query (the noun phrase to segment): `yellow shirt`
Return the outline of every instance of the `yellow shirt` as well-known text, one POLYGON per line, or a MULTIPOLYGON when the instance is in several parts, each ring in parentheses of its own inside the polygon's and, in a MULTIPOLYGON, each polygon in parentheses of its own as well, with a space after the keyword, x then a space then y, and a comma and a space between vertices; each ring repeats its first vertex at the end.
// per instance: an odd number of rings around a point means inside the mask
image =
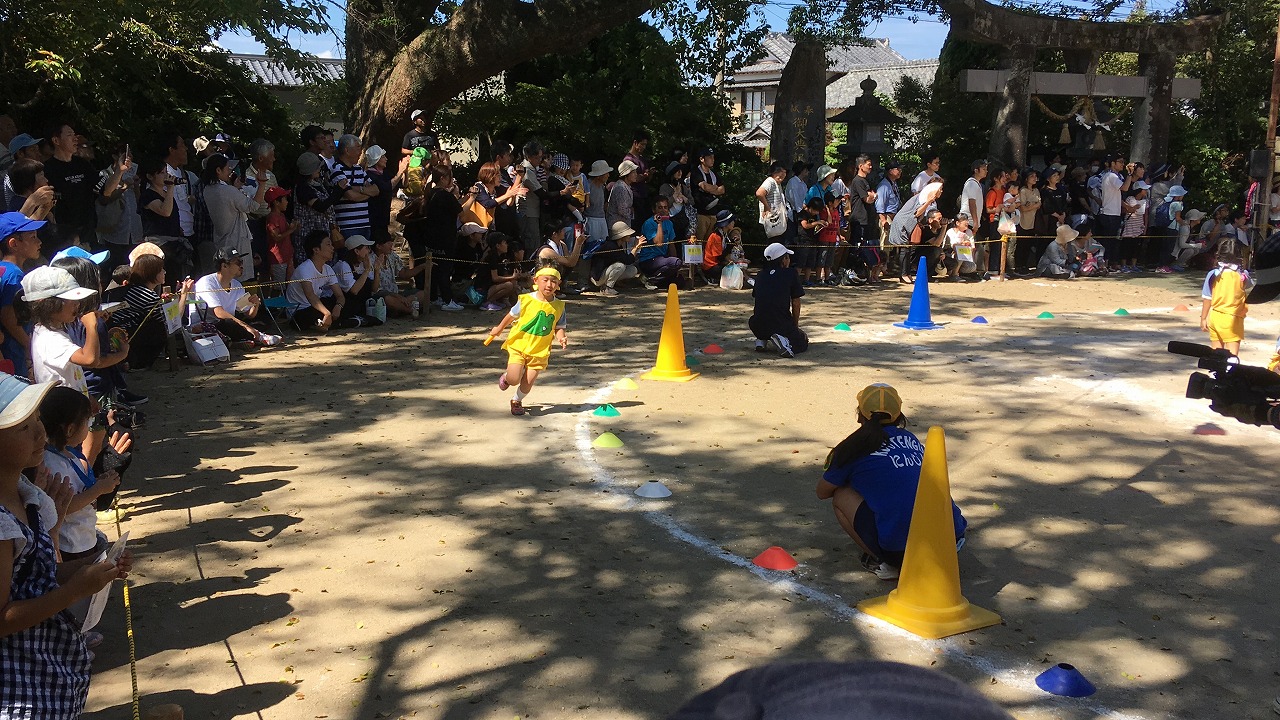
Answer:
POLYGON ((1210 307, 1211 311, 1243 318, 1247 313, 1246 299, 1248 295, 1248 289, 1245 277, 1238 271, 1228 268, 1222 268, 1212 289, 1210 299, 1210 307))
POLYGON ((519 312, 502 348, 533 357, 549 357, 555 329, 566 327, 565 304, 562 300, 545 301, 539 298, 535 291, 521 296, 511 313, 519 312))

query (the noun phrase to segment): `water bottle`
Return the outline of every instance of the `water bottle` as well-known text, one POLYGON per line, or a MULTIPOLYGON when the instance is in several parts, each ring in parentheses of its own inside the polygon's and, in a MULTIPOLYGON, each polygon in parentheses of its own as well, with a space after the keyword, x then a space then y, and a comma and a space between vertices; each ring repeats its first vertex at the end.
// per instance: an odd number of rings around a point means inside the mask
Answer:
POLYGON ((377 300, 374 298, 370 298, 366 301, 365 310, 365 316, 376 318, 377 316, 377 300))
POLYGON ((376 317, 380 322, 385 323, 387 319, 387 310, 385 300, 381 297, 376 299, 376 317))
POLYGON ((420 313, 420 305, 419 300, 415 298, 412 301, 411 309, 411 314, 413 318, 418 318, 420 313))

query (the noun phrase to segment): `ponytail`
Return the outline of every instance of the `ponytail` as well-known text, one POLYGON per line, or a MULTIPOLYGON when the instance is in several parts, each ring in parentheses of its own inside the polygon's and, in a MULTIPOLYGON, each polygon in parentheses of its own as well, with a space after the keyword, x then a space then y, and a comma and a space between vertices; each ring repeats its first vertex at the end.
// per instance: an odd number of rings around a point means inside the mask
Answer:
POLYGON ((906 423, 906 415, 899 415, 898 421, 892 421, 887 413, 876 412, 868 419, 859 414, 858 419, 860 427, 834 447, 829 455, 828 467, 840 467, 876 452, 888 442, 889 438, 885 428, 889 425, 903 427, 906 423))

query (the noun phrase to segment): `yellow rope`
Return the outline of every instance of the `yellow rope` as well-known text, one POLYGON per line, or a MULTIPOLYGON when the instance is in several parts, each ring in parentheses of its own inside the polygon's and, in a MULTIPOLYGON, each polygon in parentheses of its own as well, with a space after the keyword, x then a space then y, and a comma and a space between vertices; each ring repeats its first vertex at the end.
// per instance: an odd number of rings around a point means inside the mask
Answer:
MULTIPOLYGON (((133 720, 140 720, 140 696, 138 687, 136 649, 132 620, 129 581, 126 577, 123 581, 123 597, 125 612, 132 690, 132 714, 133 720)), ((112 502, 117 532, 117 540, 122 537, 120 512, 117 500, 112 502)))

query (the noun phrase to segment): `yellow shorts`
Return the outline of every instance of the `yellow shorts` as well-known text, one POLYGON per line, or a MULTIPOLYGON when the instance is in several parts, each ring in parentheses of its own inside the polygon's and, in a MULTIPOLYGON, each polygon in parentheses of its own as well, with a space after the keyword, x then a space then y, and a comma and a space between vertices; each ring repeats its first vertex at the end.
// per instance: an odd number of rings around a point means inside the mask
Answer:
POLYGON ((540 371, 548 368, 549 354, 538 356, 530 355, 514 350, 508 349, 508 365, 522 365, 529 369, 540 371))
POLYGON ((1210 338, 1213 341, 1224 343, 1242 342, 1244 333, 1244 317, 1218 312, 1210 312, 1207 324, 1210 338))

